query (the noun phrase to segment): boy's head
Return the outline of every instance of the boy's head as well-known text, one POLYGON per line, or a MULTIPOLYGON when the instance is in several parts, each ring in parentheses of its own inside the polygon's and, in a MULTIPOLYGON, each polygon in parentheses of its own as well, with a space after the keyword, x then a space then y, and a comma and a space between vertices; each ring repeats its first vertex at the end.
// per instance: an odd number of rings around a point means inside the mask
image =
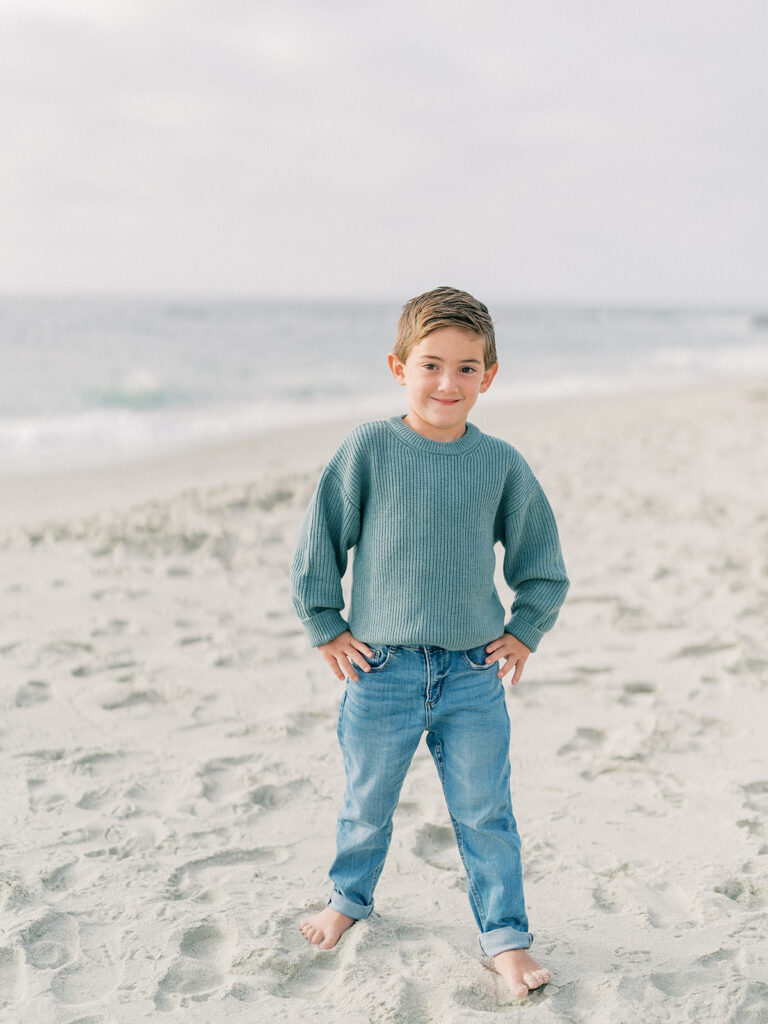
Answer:
POLYGON ((399 324, 396 345, 388 357, 390 369, 397 383, 408 390, 408 409, 404 423, 426 438, 437 441, 455 441, 465 432, 467 416, 480 394, 488 390, 498 368, 493 326, 486 307, 467 293, 442 286, 417 297, 405 305, 399 324))
POLYGON ((481 337, 483 341, 484 365, 486 371, 497 362, 494 328, 487 307, 467 292, 445 286, 441 286, 416 297, 405 304, 399 321, 394 353, 402 363, 406 363, 411 350, 433 331, 446 327, 462 329, 481 337))

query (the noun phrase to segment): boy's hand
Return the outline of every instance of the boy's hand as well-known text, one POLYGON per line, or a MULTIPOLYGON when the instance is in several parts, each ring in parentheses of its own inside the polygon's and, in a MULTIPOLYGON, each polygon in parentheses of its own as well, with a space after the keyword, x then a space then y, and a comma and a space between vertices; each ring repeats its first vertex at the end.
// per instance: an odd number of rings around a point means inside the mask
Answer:
POLYGON ((512 685, 516 685, 520 680, 524 666, 532 651, 514 636, 505 632, 502 636, 487 645, 486 650, 493 657, 486 658, 486 663, 505 659, 505 663, 496 675, 502 679, 514 668, 514 673, 510 681, 512 685))
POLYGON ((361 654, 371 658, 374 652, 367 645, 353 637, 351 632, 347 630, 328 643, 317 647, 322 656, 338 679, 343 681, 346 675, 353 681, 358 681, 358 676, 355 669, 355 664, 365 672, 369 672, 369 666, 361 654))

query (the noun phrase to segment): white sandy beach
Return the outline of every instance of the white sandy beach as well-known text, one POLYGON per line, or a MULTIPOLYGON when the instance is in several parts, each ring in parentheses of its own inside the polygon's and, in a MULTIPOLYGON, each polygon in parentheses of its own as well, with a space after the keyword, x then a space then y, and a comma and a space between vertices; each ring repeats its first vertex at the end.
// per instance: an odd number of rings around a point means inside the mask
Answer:
POLYGON ((3 781, 0 887, 0 1021, 17 1024, 132 1024, 147 1020, 265 1024, 489 1024, 520 1019, 530 1024, 726 1024, 768 1023, 768 484, 768 383, 726 388, 477 410, 472 421, 518 446, 541 480, 557 514, 572 589, 559 621, 507 698, 513 722, 513 801, 522 837, 534 954, 553 970, 554 982, 521 1004, 509 999, 480 954, 453 835, 431 759, 422 747, 406 782, 373 917, 354 927, 331 953, 307 947, 296 926, 308 910, 324 905, 343 771, 334 731, 341 686, 308 643, 290 605, 287 572, 297 528, 321 467, 349 426, 339 423, 108 470, 0 480, 0 753, 3 781))

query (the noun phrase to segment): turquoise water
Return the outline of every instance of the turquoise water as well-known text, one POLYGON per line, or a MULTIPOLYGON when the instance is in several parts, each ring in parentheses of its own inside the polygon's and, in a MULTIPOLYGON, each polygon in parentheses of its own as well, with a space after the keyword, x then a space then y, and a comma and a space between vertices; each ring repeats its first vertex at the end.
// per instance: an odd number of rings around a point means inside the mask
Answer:
MULTIPOLYGON (((51 467, 107 463, 302 422, 382 415, 399 409, 403 395, 392 382, 385 360, 393 339, 400 307, 384 303, 211 302, 76 298, 68 299, 0 299, 0 473, 30 472, 51 467)), ((486 401, 519 401, 548 397, 626 392, 724 379, 749 379, 768 375, 768 323, 760 310, 620 310, 511 307, 493 305, 501 370, 486 401)))

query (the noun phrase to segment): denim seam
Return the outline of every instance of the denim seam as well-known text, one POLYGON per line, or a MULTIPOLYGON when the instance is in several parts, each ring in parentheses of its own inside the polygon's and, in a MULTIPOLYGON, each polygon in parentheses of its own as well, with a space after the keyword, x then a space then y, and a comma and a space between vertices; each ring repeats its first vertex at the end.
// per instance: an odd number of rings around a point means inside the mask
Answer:
MULTIPOLYGON (((481 931, 485 929, 485 913, 483 903, 476 888, 465 857, 463 837, 460 826, 449 807, 449 814, 454 831, 461 860, 464 867, 472 897, 482 922, 481 931)), ((447 794, 445 790, 445 765, 442 745, 440 739, 436 737, 435 742, 435 749, 444 796, 447 804, 447 794)))
MULTIPOLYGON (((371 892, 374 892, 381 874, 385 865, 387 853, 386 852, 384 857, 374 872, 371 887, 371 892)), ((386 850, 388 852, 393 832, 393 824, 391 821, 386 833, 386 850)), ((371 897, 371 905, 373 902, 373 897, 371 897)))
MULTIPOLYGON (((373 906, 374 902, 373 895, 379 879, 385 865, 387 853, 386 852, 381 861, 373 870, 359 880, 361 884, 369 877, 371 878, 370 888, 371 896, 370 903, 363 906, 373 906)), ((388 851, 390 845, 393 832, 393 824, 391 821, 386 832, 386 850, 388 851)), ((352 899, 340 890, 339 890, 335 883, 333 883, 334 889, 346 898, 352 899)))
POLYGON ((347 696, 346 688, 341 698, 337 722, 337 739, 343 755, 346 760, 346 751, 343 740, 343 714, 347 696))
POLYGON ((432 723, 430 702, 431 692, 431 664, 428 652, 422 647, 425 661, 426 673, 427 678, 425 696, 425 728, 429 729, 432 723))

